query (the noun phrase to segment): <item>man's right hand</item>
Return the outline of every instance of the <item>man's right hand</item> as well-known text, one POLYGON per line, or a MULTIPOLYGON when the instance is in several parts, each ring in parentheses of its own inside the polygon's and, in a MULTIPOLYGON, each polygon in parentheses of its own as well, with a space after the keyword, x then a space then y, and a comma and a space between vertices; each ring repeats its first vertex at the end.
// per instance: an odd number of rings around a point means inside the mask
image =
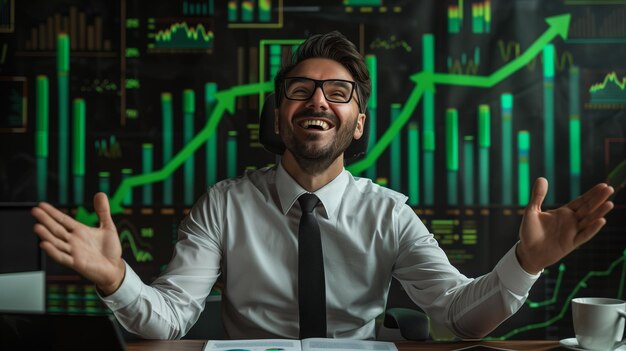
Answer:
POLYGON ((125 272, 125 264, 121 257, 122 251, 120 240, 114 223, 111 217, 108 199, 104 193, 97 193, 94 197, 94 207, 98 217, 100 225, 96 228, 86 226, 60 211, 48 203, 42 202, 32 209, 32 214, 38 222, 34 227, 34 231, 41 239, 40 247, 54 260, 74 270, 95 284, 102 294, 109 295, 116 291, 123 280, 125 272))

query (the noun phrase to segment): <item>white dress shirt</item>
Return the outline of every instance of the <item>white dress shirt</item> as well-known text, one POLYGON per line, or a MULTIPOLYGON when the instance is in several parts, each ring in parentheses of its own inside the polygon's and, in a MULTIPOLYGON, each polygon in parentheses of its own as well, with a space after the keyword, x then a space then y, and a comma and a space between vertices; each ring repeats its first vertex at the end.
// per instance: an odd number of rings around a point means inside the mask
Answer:
MULTIPOLYGON (((102 299, 126 329, 147 338, 172 339, 183 337, 200 315, 206 298, 219 275, 223 274, 222 319, 228 337, 237 339, 256 338, 299 338, 298 297, 298 226, 301 213, 297 198, 306 191, 279 165, 275 167, 251 171, 239 178, 222 181, 209 189, 197 202, 180 226, 172 260, 164 272, 150 285, 146 285, 127 264, 124 281, 115 293, 102 299)), ((521 307, 538 275, 530 275, 521 268, 512 249, 501 259, 492 272, 475 279, 467 278, 451 265, 445 253, 406 201, 406 196, 373 183, 368 179, 354 177, 346 170, 314 194, 321 200, 314 211, 320 227, 325 269, 326 290, 327 336, 341 338, 375 338, 375 318, 383 313, 392 277, 399 280, 413 301, 439 324, 444 325, 459 337, 483 337, 521 307)))

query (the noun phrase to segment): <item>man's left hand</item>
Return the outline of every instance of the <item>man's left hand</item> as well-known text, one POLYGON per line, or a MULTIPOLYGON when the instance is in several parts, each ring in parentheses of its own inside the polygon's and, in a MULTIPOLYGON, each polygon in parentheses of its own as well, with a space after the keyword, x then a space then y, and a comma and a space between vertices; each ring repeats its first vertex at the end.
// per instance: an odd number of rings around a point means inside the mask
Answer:
POLYGON ((613 208, 613 203, 607 199, 614 193, 614 188, 605 183, 598 184, 569 203, 556 209, 543 212, 541 206, 548 190, 548 181, 544 178, 538 178, 534 184, 530 201, 525 210, 520 229, 520 241, 516 249, 517 257, 523 269, 529 273, 536 274, 546 267, 559 261, 572 251, 595 236, 606 223, 605 215, 613 208))

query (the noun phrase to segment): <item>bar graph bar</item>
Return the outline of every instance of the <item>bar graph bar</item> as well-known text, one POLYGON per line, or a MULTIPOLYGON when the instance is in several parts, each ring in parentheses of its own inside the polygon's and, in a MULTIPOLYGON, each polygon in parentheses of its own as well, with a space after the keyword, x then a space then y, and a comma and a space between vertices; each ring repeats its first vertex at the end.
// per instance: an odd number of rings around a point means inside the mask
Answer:
POLYGON ((491 28, 491 7, 490 0, 485 0, 484 2, 472 3, 472 32, 478 34, 485 33, 489 33, 491 28))
POLYGON ((252 0, 242 0, 241 5, 241 17, 243 22, 245 22, 249 23, 253 21, 254 17, 254 10, 255 2, 252 0))
POLYGON ((581 169, 581 135, 579 85, 580 75, 579 68, 574 65, 570 67, 569 74, 569 109, 570 115, 569 120, 570 172, 570 198, 573 199, 580 195, 581 169))
POLYGON ((501 158, 502 176, 502 186, 501 193, 503 205, 513 205, 513 201, 512 197, 513 193, 512 170, 513 148, 513 132, 512 128, 513 110, 513 96, 510 94, 501 94, 502 126, 502 154, 501 158))
POLYGON ((84 99, 76 98, 73 104, 73 143, 72 147, 74 187, 74 205, 82 205, 85 200, 84 195, 85 165, 86 131, 86 108, 84 99))
MULTIPOLYGON (((402 190, 401 163, 402 162, 401 155, 401 136, 402 135, 398 134, 391 143, 390 148, 390 187, 394 190, 399 192, 402 190)), ((390 107, 390 113, 391 125, 397 120, 399 115, 401 111, 401 105, 397 103, 393 103, 390 107)))
MULTIPOLYGON (((218 163, 217 133, 213 133, 208 139, 206 145, 206 182, 207 186, 215 185, 218 179, 217 171, 218 163)), ((205 83, 205 115, 207 120, 208 120, 217 102, 215 95, 217 92, 217 83, 211 82, 205 83)))
MULTIPOLYGON (((435 111, 434 96, 434 92, 430 91, 424 91, 423 96, 423 144, 424 162, 423 166, 424 178, 424 204, 428 206, 434 205, 435 173, 435 128, 434 117, 435 111)), ((435 65, 434 34, 426 34, 422 36, 423 44, 423 71, 434 73, 435 65)))
POLYGON ((468 135, 464 136, 463 143, 463 204, 466 206, 470 206, 475 204, 474 186, 474 136, 468 135))
MULTIPOLYGON (((195 100, 195 92, 190 89, 185 89, 183 93, 183 142, 185 146, 193 139, 194 133, 195 100)), ((194 183, 195 163, 193 157, 189 157, 185 162, 183 167, 184 181, 184 204, 187 206, 191 206, 194 201, 194 183)))
POLYGON ((58 201, 62 205, 68 205, 68 187, 69 140, 69 48, 69 36, 63 33, 58 35, 57 40, 57 67, 58 89, 59 98, 58 103, 58 133, 59 138, 58 163, 58 167, 59 187, 58 191, 59 197, 58 201))
POLYGON ((271 0, 257 0, 259 1, 258 12, 258 18, 260 22, 269 22, 271 19, 271 0))
POLYGON ((226 149, 227 169, 227 178, 233 178, 237 176, 237 131, 232 130, 228 132, 226 149))
MULTIPOLYGON (((367 109, 367 117, 369 120, 370 131, 368 145, 368 151, 375 145, 377 138, 377 127, 376 129, 377 121, 376 115, 377 107, 377 86, 378 82, 377 75, 377 57, 374 55, 366 55, 366 63, 370 73, 371 85, 371 93, 367 109)), ((377 178, 377 172, 376 163, 366 170, 366 177, 373 180, 377 178)))
MULTIPOLYGON (((143 143, 142 146, 142 173, 145 174, 152 173, 154 165, 153 158, 153 144, 149 143, 143 143)), ((149 183, 142 186, 143 193, 142 194, 142 206, 151 206, 153 203, 153 193, 152 184, 149 183)))
POLYGON ((530 152, 530 136, 529 131, 518 131, 518 194, 519 192, 518 203, 521 206, 525 206, 528 204, 530 193, 530 165, 529 160, 530 152))
MULTIPOLYGON (((554 138, 555 138, 554 125, 555 114, 554 107, 554 93, 555 57, 555 52, 554 45, 548 44, 543 48, 544 100, 544 173, 549 184, 555 184, 555 161, 554 138)), ((545 200, 547 204, 555 204, 555 191, 548 191, 545 200)))
POLYGON ((228 1, 227 7, 228 7, 227 13, 227 17, 229 22, 237 22, 239 17, 238 14, 238 0, 230 0, 232 1, 228 1))
POLYGON ((49 84, 47 76, 43 75, 38 75, 36 82, 36 122, 35 145, 35 149, 37 161, 37 197, 38 201, 42 201, 47 200, 47 168, 49 149, 48 139, 49 137, 49 84))
POLYGON ((87 51, 93 52, 112 51, 112 46, 111 41, 105 38, 105 25, 102 17, 98 16, 94 17, 91 23, 88 22, 86 13, 78 10, 76 6, 70 6, 69 10, 69 14, 56 13, 42 20, 40 24, 31 27, 30 34, 21 46, 27 51, 53 51, 55 48, 54 38, 62 34, 66 34, 70 39, 70 47, 72 51, 86 52, 87 51))
POLYGON ((452 108, 448 108, 446 111, 446 122, 445 127, 446 159, 447 181, 448 185, 447 198, 448 205, 454 206, 458 204, 458 181, 459 159, 458 113, 456 109, 452 108))
MULTIPOLYGON (((133 189, 131 188, 126 193, 121 203, 125 206, 131 206, 133 203, 133 189)), ((123 181, 131 177, 134 171, 130 168, 124 168, 121 170, 122 176, 122 181, 123 181)))
POLYGON ((490 106, 482 103, 478 108, 478 157, 479 179, 478 189, 479 193, 479 197, 478 201, 481 206, 485 206, 489 205, 490 193, 490 186, 489 182, 490 176, 489 172, 490 168, 490 160, 489 155, 491 144, 491 132, 490 127, 491 123, 490 110, 490 106))
POLYGON ((447 10, 448 22, 448 33, 459 33, 461 29, 463 21, 463 6, 464 8, 463 0, 458 0, 458 3, 455 5, 449 5, 447 10))
POLYGON ((101 192, 103 192, 109 196, 111 195, 110 180, 110 172, 106 171, 102 171, 98 172, 98 178, 99 182, 98 189, 101 192))
POLYGON ((409 206, 416 206, 420 203, 419 183, 420 185, 419 166, 419 132, 417 122, 409 122, 408 129, 407 136, 408 134, 407 152, 408 164, 407 169, 409 206))
MULTIPOLYGON (((173 116, 172 95, 168 92, 163 92, 161 95, 162 121, 162 142, 163 146, 162 163, 164 167, 172 158, 173 154, 173 116)), ((170 174, 163 182, 163 204, 170 207, 173 203, 173 174, 170 174)))

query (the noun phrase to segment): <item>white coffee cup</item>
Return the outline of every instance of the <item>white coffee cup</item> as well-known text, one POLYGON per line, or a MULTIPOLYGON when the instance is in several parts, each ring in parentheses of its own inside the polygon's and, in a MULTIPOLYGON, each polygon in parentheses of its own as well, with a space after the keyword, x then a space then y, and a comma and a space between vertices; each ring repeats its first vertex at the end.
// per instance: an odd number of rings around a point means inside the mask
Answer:
POLYGON ((595 298, 586 297, 571 299, 572 307, 573 323, 577 341, 582 348, 595 351, 602 351, 613 350, 626 343, 626 340, 622 341, 624 331, 626 315, 626 301, 608 298, 595 298))

